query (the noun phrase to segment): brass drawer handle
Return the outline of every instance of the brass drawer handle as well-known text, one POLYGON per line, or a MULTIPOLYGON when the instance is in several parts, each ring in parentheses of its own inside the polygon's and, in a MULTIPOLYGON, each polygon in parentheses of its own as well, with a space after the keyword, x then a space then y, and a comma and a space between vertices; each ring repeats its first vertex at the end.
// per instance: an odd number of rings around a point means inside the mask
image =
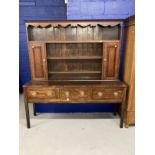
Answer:
POLYGON ((54 97, 54 92, 52 91, 48 91, 47 94, 48 97, 54 97))
POLYGON ((85 95, 84 91, 80 91, 80 96, 84 96, 85 95))
POLYGON ((118 96, 118 92, 115 92, 113 93, 115 97, 118 96))
POLYGON ((37 94, 35 91, 31 91, 31 95, 35 97, 37 94))
POLYGON ((67 97, 66 100, 69 101, 69 96, 70 92, 69 91, 65 91, 65 96, 67 97))
POLYGON ((97 94, 100 98, 103 94, 102 92, 98 92, 97 94))

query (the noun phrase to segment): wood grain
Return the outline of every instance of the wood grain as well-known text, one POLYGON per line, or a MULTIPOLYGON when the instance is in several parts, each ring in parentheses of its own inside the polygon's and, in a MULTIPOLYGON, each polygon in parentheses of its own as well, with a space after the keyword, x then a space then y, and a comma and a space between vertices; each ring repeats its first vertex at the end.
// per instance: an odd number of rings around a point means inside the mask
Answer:
POLYGON ((73 103, 71 104, 81 103, 85 104, 92 103, 99 103, 101 104, 106 103, 110 103, 121 104, 122 109, 121 112, 121 116, 120 127, 124 126, 122 122, 124 118, 124 106, 125 102, 126 92, 127 85, 120 81, 69 81, 31 81, 29 82, 22 87, 24 87, 25 105, 27 123, 27 127, 30 128, 30 119, 29 114, 28 103, 32 103, 34 104, 42 102, 43 103, 73 103))
POLYGON ((31 75, 33 80, 47 80, 47 69, 46 54, 44 44, 37 43, 39 44, 29 44, 29 51, 31 71, 31 75))
POLYGON ((124 56, 123 73, 123 81, 127 83, 129 86, 127 94, 127 101, 125 111, 125 125, 127 128, 130 124, 134 124, 135 122, 135 27, 134 22, 135 24, 134 17, 134 16, 127 19, 125 24, 126 26, 126 38, 125 45, 124 56))
POLYGON ((46 21, 26 21, 27 40, 29 48, 29 54, 31 74, 31 81, 24 85, 25 106, 27 125, 28 129, 30 126, 30 121, 28 103, 38 104, 39 102, 44 103, 94 103, 108 103, 121 104, 121 114, 120 127, 123 127, 124 111, 127 85, 124 83, 118 80, 118 75, 120 56, 120 47, 122 39, 123 20, 84 20, 50 21, 44 20, 46 21))
POLYGON ((114 43, 104 43, 103 46, 103 52, 102 67, 103 70, 102 79, 109 80, 113 80, 118 79, 119 64, 120 60, 120 43, 116 42, 112 42, 114 43))

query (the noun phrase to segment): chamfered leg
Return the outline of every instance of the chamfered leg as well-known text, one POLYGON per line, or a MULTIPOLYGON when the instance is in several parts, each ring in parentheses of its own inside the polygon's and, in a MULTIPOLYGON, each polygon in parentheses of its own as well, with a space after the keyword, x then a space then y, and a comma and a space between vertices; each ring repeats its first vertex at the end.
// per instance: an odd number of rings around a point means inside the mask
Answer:
POLYGON ((25 107, 26 117, 27 124, 27 128, 30 128, 30 121, 29 110, 28 103, 25 103, 25 107))
POLYGON ((125 111, 124 107, 125 109, 126 99, 126 94, 127 88, 124 88, 124 95, 121 106, 121 115, 120 124, 120 128, 123 128, 124 118, 124 109, 125 111))
POLYGON ((26 92, 24 88, 24 98, 25 110, 26 116, 27 128, 30 128, 30 121, 29 108, 27 99, 26 95, 27 97, 26 92))

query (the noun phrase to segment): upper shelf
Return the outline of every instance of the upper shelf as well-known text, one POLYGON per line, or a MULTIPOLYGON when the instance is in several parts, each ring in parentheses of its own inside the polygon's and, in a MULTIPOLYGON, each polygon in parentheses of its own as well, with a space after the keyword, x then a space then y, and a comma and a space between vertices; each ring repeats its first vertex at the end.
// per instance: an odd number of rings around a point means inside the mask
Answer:
POLYGON ((67 41, 92 40, 92 41, 97 40, 120 40, 121 36, 121 28, 120 24, 116 23, 112 25, 110 25, 107 23, 96 23, 92 22, 94 23, 54 23, 50 24, 44 23, 38 25, 38 23, 34 23, 34 25, 30 25, 27 27, 28 39, 30 41, 67 41))
POLYGON ((111 22, 113 21, 105 22, 86 22, 82 21, 84 22, 65 22, 41 23, 28 23, 27 28, 28 37, 28 41, 53 41, 51 42, 57 41, 55 42, 62 40, 60 41, 65 41, 64 43, 66 43, 66 41, 72 42, 72 41, 76 41, 75 43, 78 41, 84 42, 88 40, 90 41, 88 42, 93 42, 97 40, 98 42, 102 42, 102 40, 120 40, 122 31, 121 30, 121 26, 120 22, 111 22))
POLYGON ((52 26, 55 27, 61 26, 62 27, 66 27, 70 25, 71 26, 79 26, 83 27, 90 26, 95 26, 99 25, 104 26, 111 26, 122 25, 123 21, 121 20, 90 20, 92 21, 88 20, 67 20, 63 21, 65 20, 61 21, 63 20, 51 21, 43 20, 39 21, 35 20, 36 21, 32 20, 28 20, 30 21, 25 21, 27 27, 31 26, 34 27, 38 27, 42 28, 40 27, 44 28, 52 26))
POLYGON ((82 40, 78 41, 28 41, 31 43, 40 43, 38 42, 45 43, 69 43, 67 44, 72 43, 98 43, 111 42, 120 42, 120 40, 86 40, 80 41, 82 40))

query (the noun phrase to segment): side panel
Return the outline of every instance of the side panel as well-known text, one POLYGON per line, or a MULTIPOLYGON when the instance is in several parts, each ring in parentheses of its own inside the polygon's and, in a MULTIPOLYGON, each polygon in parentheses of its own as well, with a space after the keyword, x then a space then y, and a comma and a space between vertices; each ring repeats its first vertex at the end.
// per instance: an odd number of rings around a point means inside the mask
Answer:
POLYGON ((103 46, 103 63, 102 67, 103 69, 102 73, 103 71, 102 79, 107 80, 116 80, 118 77, 119 66, 120 56, 120 43, 118 42, 107 42, 109 43, 104 43, 103 46))
POLYGON ((47 68, 46 53, 44 44, 38 43, 36 44, 29 44, 29 52, 30 60, 31 72, 32 80, 47 80, 48 76, 47 75, 47 68))

